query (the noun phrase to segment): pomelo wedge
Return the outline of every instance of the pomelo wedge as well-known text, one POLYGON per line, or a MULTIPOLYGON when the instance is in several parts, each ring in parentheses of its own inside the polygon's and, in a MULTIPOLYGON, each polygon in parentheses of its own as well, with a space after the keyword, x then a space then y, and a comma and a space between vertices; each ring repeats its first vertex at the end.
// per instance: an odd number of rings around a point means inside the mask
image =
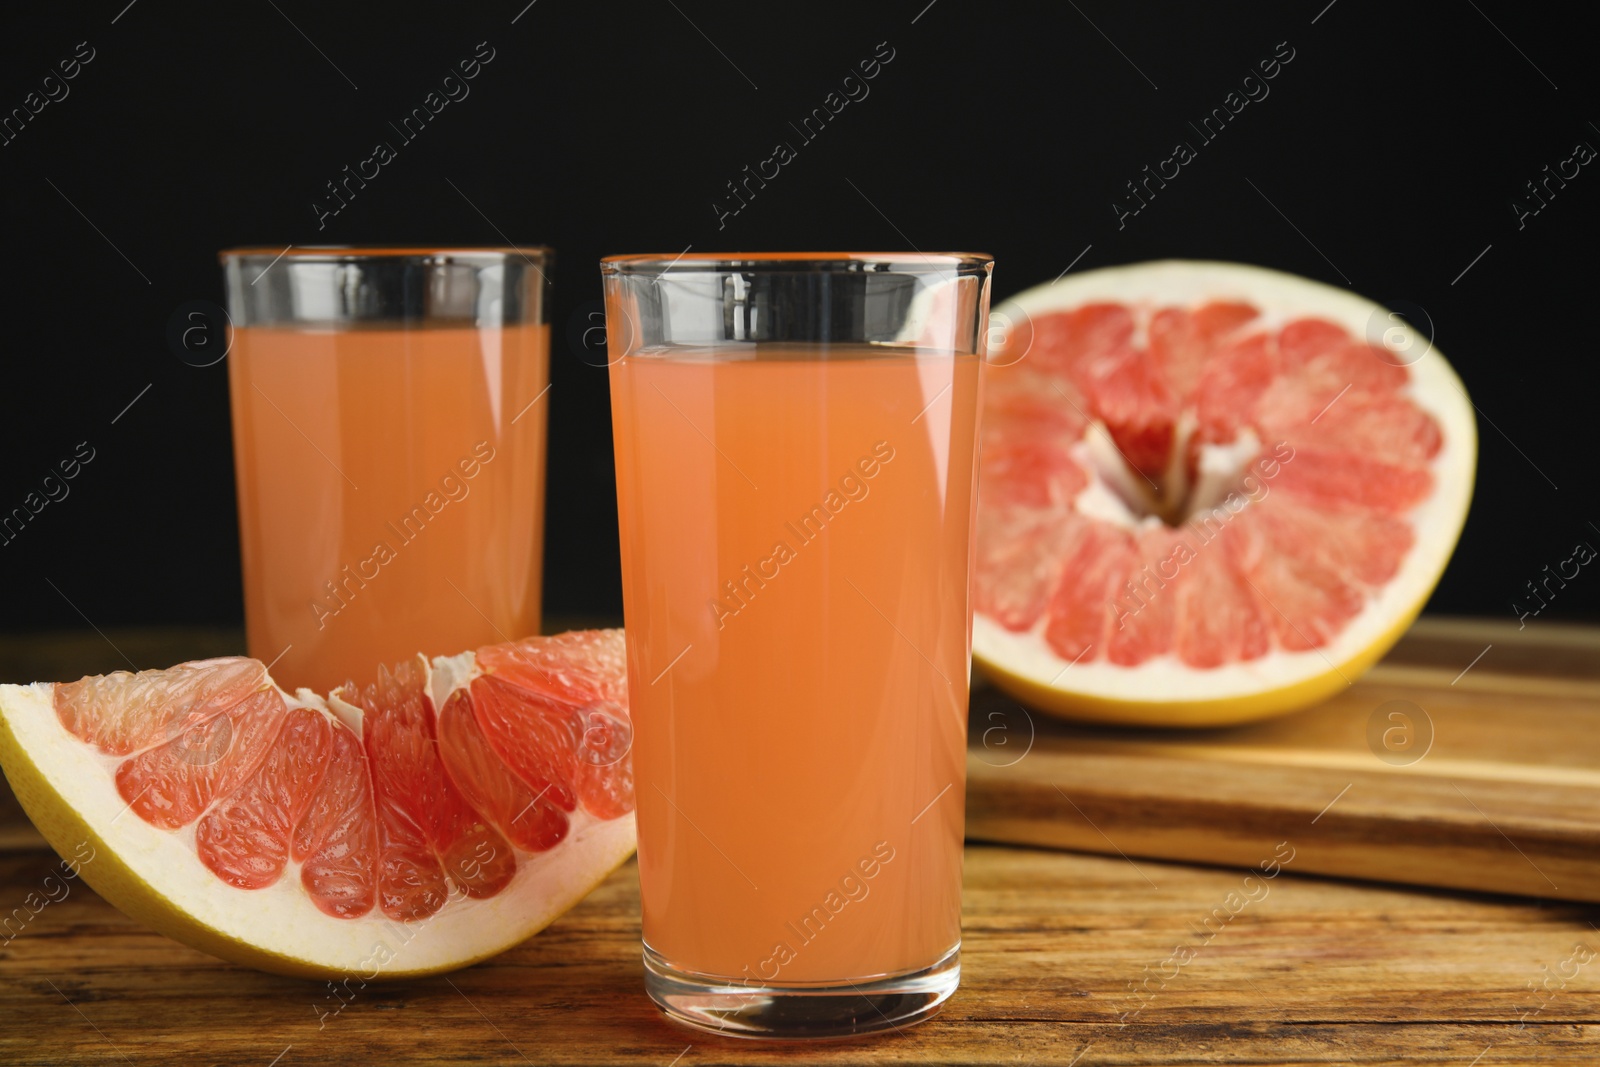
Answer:
POLYGON ((359 691, 347 686, 324 698, 304 688, 291 695, 275 685, 259 661, 239 657, 186 663, 167 669, 89 677, 73 683, 0 686, 0 763, 23 808, 55 849, 112 905, 175 939, 224 959, 280 974, 393 978, 454 969, 498 953, 550 924, 632 854, 635 838, 623 635, 613 630, 572 632, 379 669, 377 682, 359 691))
POLYGON ((1465 390, 1443 356, 1398 316, 1359 296, 1292 275, 1229 263, 1165 261, 1087 272, 1027 291, 994 309, 1001 336, 985 372, 973 642, 975 660, 999 688, 1046 711, 1085 720, 1177 726, 1219 725, 1274 715, 1315 703, 1348 685, 1395 642, 1426 602, 1453 550, 1469 506, 1476 463, 1476 421, 1465 390))

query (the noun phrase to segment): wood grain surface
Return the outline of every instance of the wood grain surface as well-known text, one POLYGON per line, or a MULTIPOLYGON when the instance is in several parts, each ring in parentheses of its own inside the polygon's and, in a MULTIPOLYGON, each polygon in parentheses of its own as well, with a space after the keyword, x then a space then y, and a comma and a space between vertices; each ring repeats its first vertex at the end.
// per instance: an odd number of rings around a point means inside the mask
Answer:
MULTIPOLYGON (((1595 1063, 1600 1062, 1600 957, 1600 936, 1593 907, 1368 886, 1297 876, 1294 859, 1278 877, 1247 882, 1243 871, 991 846, 970 846, 967 855, 962 986, 940 1017, 880 1038, 807 1045, 772 1045, 700 1035, 664 1022, 642 993, 636 873, 631 862, 551 929, 496 959, 455 975, 361 989, 336 998, 325 985, 243 971, 166 940, 127 920, 77 883, 68 897, 43 908, 0 952, 0 1064, 314 1065, 391 1064, 631 1064, 684 1067, 734 1063, 1183 1064, 1595 1063)), ((55 866, 49 853, 0 855, 0 900, 19 903, 55 866)))
POLYGON ((1331 701, 1295 715, 1237 728, 1199 732, 1128 730, 1072 726, 1026 710, 987 686, 973 693, 967 822, 969 838, 1209 863, 1249 864, 1291 835, 1299 850, 1297 869, 1349 877, 1600 902, 1600 628, 1423 619, 1383 662, 1331 701))

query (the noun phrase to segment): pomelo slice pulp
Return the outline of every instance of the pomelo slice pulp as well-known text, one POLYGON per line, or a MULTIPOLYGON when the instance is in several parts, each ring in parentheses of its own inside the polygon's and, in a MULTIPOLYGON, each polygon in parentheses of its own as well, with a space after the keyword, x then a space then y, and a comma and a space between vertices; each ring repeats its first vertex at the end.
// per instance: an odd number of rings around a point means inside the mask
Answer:
POLYGON ((1158 725, 1214 725, 1278 714, 1315 702, 1346 686, 1398 639, 1426 601, 1451 555, 1469 506, 1476 461, 1476 425, 1468 396, 1442 355, 1404 320, 1369 300, 1296 276, 1238 264, 1169 261, 1092 271, 1030 290, 995 308, 1002 339, 985 370, 973 642, 975 659, 997 685, 1033 705, 1072 718, 1158 725))
POLYGON ((88 677, 73 683, 0 686, 0 763, 25 810, 56 850, 111 904, 175 939, 228 960, 280 973, 320 976, 398 977, 453 969, 492 955, 535 933, 568 909, 631 854, 635 842, 623 632, 611 630, 536 637, 427 662, 423 657, 380 670, 377 682, 360 690, 284 693, 257 660, 229 658, 179 664, 169 669, 88 677))

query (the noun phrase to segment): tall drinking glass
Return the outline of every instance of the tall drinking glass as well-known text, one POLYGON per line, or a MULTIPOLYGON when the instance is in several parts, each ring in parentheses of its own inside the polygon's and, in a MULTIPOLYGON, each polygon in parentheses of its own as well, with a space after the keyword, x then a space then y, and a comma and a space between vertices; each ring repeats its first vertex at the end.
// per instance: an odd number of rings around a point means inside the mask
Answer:
POLYGON ((248 644, 251 655, 269 662, 279 684, 327 690, 347 680, 371 681, 379 664, 526 636, 539 631, 548 366, 545 250, 292 248, 235 250, 222 253, 231 324, 230 377, 248 644))
POLYGON ((647 991, 671 1018, 706 1029, 748 1036, 827 1036, 899 1027, 932 1015, 957 986, 976 434, 991 259, 974 255, 776 254, 715 256, 625 256, 603 260, 622 555, 647 991))

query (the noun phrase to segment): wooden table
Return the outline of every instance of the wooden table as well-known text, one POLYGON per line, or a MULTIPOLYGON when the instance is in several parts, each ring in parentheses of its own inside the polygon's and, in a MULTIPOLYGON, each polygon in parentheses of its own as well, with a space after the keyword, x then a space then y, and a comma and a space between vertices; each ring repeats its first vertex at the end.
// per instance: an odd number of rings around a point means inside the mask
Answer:
MULTIPOLYGON (((963 986, 938 1018, 902 1033, 869 1040, 776 1046, 688 1033, 662 1020, 641 991, 636 873, 631 862, 549 930, 490 962, 457 974, 361 990, 346 1004, 323 985, 240 970, 146 931, 76 884, 67 898, 47 906, 0 953, 0 1064, 258 1064, 641 1064, 656 1067, 743 1063, 1140 1064, 1235 1063, 1600 1063, 1600 957, 1581 965, 1578 944, 1600 952, 1594 907, 1347 884, 1285 873, 1225 924, 1200 925, 1242 887, 1242 872, 1036 850, 972 845, 967 852, 963 986), (1186 963, 1171 962, 1179 944, 1196 950, 1186 963), (1144 996, 1129 992, 1150 977, 1144 996)), ((0 856, 0 900, 20 902, 55 866, 49 852, 25 851, 0 856)))
MULTIPOLYGON (((894 1036, 810 1045, 772 1045, 703 1036, 665 1023, 641 992, 636 872, 631 862, 548 931, 492 961, 453 975, 364 989, 345 1004, 324 985, 243 971, 150 933, 74 882, 69 896, 42 909, 0 952, 0 1064, 330 1064, 644 1064, 662 1067, 741 1063, 1171 1064, 1600 1063, 1600 907, 1349 883, 1286 872, 1267 882, 1244 883, 1245 871, 974 844, 967 849, 963 986, 938 1018, 894 1036)), ((41 885, 55 861, 26 826, 0 830, 0 911, 8 911, 41 885)))

